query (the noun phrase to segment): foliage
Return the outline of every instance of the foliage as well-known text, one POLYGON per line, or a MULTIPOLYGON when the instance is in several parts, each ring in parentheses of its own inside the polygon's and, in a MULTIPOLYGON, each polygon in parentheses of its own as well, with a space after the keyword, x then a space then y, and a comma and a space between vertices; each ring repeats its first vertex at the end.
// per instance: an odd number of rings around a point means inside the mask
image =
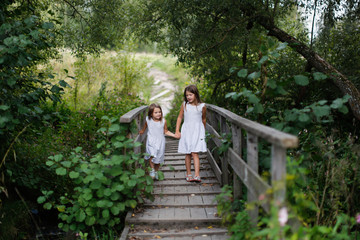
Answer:
MULTIPOLYGON (((105 133, 109 140, 102 140, 97 146, 99 152, 91 157, 84 155, 81 147, 75 148, 68 157, 61 154, 50 157, 46 164, 54 169, 57 175, 61 176, 65 176, 72 181, 73 188, 69 188, 67 192, 61 197, 59 202, 49 197, 53 194, 53 190, 43 191, 44 196, 38 198, 38 203, 44 203, 44 209, 58 208, 59 214, 59 218, 63 221, 58 226, 65 231, 83 231, 94 225, 97 229, 107 228, 111 228, 121 223, 121 219, 119 214, 124 212, 129 208, 135 208, 138 202, 143 203, 143 197, 150 197, 152 190, 152 178, 146 175, 144 170, 137 167, 137 164, 144 165, 144 159, 138 154, 134 154, 131 150, 134 146, 138 146, 138 143, 134 143, 132 139, 125 138, 123 131, 128 127, 117 124, 117 118, 113 118, 108 128, 102 128, 98 131, 105 133)), ((106 115, 103 120, 109 119, 106 115)))
POLYGON ((3 164, 5 152, 10 146, 10 142, 17 138, 16 136, 30 124, 44 118, 40 104, 49 99, 55 102, 59 102, 61 93, 66 84, 63 80, 59 81, 59 85, 50 83, 47 79, 54 78, 50 73, 36 69, 37 65, 43 63, 50 57, 54 57, 55 51, 54 39, 56 35, 53 22, 45 21, 37 15, 32 15, 25 7, 21 6, 11 5, 14 1, 6 1, 1 4, 0 11, 0 18, 3 19, 0 29, 0 49, 1 53, 0 60, 0 89, 0 110, 1 114, 0 121, 0 141, 4 144, 1 144, 0 150, 2 161, 0 166, 3 164))

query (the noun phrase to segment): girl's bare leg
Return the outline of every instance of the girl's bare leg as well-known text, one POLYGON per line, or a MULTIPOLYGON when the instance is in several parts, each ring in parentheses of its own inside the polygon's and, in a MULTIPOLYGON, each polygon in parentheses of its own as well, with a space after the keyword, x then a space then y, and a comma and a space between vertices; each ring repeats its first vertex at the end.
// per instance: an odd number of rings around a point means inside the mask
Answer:
POLYGON ((194 163, 195 176, 200 176, 200 162, 198 153, 191 153, 194 163))
POLYGON ((152 161, 153 157, 152 156, 149 160, 149 164, 152 169, 154 169, 155 165, 152 161))
POLYGON ((191 154, 186 154, 185 159, 185 163, 186 167, 187 175, 191 175, 191 154))
POLYGON ((160 165, 161 164, 155 164, 153 163, 155 167, 154 166, 156 172, 157 170, 158 172, 160 165))

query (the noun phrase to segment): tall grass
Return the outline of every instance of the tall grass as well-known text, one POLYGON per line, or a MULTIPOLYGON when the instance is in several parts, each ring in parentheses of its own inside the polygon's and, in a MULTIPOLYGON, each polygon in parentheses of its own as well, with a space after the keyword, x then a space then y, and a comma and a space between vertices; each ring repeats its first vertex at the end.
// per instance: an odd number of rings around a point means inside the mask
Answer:
POLYGON ((79 110, 89 108, 95 102, 99 95, 101 90, 107 92, 115 91, 125 94, 138 95, 145 98, 151 90, 153 80, 147 77, 148 70, 147 66, 147 62, 141 59, 136 59, 133 54, 125 52, 105 52, 98 56, 89 56, 85 59, 78 59, 73 56, 68 51, 62 51, 62 59, 51 62, 51 67, 53 71, 57 73, 59 79, 64 79, 72 87, 65 89, 63 99, 71 108, 79 110))

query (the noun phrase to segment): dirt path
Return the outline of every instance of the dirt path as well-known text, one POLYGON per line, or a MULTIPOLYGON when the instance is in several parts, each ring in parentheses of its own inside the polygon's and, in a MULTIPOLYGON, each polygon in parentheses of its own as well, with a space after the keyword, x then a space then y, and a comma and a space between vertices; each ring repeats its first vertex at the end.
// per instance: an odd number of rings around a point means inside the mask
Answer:
POLYGON ((176 86, 173 84, 171 79, 172 77, 165 72, 159 70, 151 67, 151 63, 148 67, 150 68, 149 71, 148 75, 149 77, 153 77, 154 81, 154 83, 150 100, 150 103, 158 103, 162 108, 164 116, 168 113, 171 108, 171 103, 174 98, 174 94, 176 86))

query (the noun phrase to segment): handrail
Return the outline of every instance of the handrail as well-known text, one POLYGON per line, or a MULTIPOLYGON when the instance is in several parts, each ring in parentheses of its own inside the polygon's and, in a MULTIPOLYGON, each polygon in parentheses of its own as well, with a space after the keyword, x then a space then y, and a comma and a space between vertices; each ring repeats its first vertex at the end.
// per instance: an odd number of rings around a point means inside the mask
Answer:
MULTIPOLYGON (((144 105, 137 108, 133 109, 120 117, 120 123, 125 124, 129 124, 134 120, 136 120, 137 130, 139 131, 143 127, 145 123, 146 111, 149 107, 146 105, 144 105)), ((143 143, 146 138, 146 134, 141 135, 139 134, 134 135, 130 133, 130 138, 134 139, 134 142, 139 142, 143 143)), ((139 146, 134 148, 134 152, 136 153, 140 153, 141 151, 141 146, 139 146)))
MULTIPOLYGON (((208 149, 207 153, 209 162, 214 170, 216 176, 223 186, 230 183, 229 177, 232 171, 233 179, 234 197, 239 199, 242 195, 242 187, 244 184, 248 191, 247 198, 247 202, 255 202, 268 195, 270 188, 272 188, 272 196, 275 201, 281 205, 285 202, 286 174, 286 151, 290 148, 295 148, 299 145, 297 137, 247 119, 243 118, 228 110, 211 104, 206 104, 208 111, 206 129, 209 134, 210 132, 211 137, 208 143, 208 149), (259 168, 258 159, 258 144, 259 138, 264 140, 271 144, 271 179, 270 184, 262 179, 258 172, 259 168), (214 147, 219 147, 223 144, 221 140, 221 133, 232 134, 232 146, 225 153, 220 156, 217 152, 210 150, 214 147), (243 157, 243 149, 246 145, 246 162, 243 157)), ((249 213, 251 220, 255 223, 258 216, 258 208, 256 205, 249 213)), ((268 214, 270 210, 270 201, 262 201, 261 205, 268 214)))
POLYGON ((226 118, 226 120, 242 128, 247 131, 251 132, 260 137, 266 140, 271 143, 278 145, 285 148, 296 148, 298 145, 298 138, 294 136, 280 131, 267 126, 261 124, 247 119, 239 116, 228 110, 211 104, 206 104, 206 108, 216 112, 222 116, 226 118))

